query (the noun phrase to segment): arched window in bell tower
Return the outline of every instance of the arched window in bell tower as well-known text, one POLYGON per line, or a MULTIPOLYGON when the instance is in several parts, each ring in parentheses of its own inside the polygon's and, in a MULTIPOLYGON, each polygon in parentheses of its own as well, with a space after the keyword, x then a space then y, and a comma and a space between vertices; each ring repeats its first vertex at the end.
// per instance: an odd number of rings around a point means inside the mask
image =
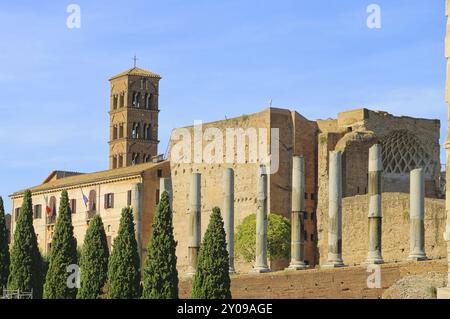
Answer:
POLYGON ((116 169, 117 167, 117 157, 115 154, 113 157, 113 162, 112 166, 113 164, 113 169, 116 169))
POLYGON ((113 140, 116 140, 118 137, 118 129, 117 125, 114 125, 113 128, 113 140))
POLYGON ((118 134, 119 138, 123 138, 124 136, 123 137, 124 133, 124 127, 123 123, 120 123, 119 126, 119 132, 118 134))
POLYGON ((149 108, 153 110, 155 110, 157 108, 155 104, 156 104, 155 102, 155 98, 153 94, 150 94, 149 97, 149 108))
POLYGON ((151 105, 151 93, 150 95, 147 93, 145 93, 145 107, 146 109, 150 109, 151 105))
POLYGON ((133 92, 132 97, 132 106, 135 107, 139 107, 139 101, 138 96, 139 98, 139 93, 137 92, 133 92))
POLYGON ((145 139, 147 140, 151 140, 151 124, 147 124, 145 130, 145 139))
POLYGON ((115 95, 113 97, 113 110, 116 110, 118 105, 118 97, 119 96, 115 95))
POLYGON ((118 157, 118 165, 119 169, 121 167, 123 167, 123 156, 121 153, 118 157))
POLYGON ((119 102, 119 106, 120 108, 124 107, 124 93, 121 93, 120 96, 119 102))

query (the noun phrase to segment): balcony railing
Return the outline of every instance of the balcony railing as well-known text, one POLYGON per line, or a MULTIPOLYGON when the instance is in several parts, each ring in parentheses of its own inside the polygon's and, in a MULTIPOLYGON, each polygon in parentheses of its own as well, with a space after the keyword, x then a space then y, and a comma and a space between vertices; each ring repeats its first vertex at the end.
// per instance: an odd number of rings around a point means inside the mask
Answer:
POLYGON ((48 225, 52 225, 56 223, 56 215, 51 215, 53 216, 46 216, 46 224, 48 225))
POLYGON ((86 214, 86 221, 88 221, 92 219, 96 214, 96 211, 94 210, 89 210, 91 211, 87 211, 86 214))

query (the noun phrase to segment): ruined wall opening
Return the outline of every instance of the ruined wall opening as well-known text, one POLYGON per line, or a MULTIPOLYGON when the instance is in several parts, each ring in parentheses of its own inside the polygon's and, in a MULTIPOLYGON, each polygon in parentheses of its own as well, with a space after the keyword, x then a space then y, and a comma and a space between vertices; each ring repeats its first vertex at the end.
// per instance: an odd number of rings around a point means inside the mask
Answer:
POLYGON ((380 140, 380 144, 382 145, 382 155, 384 174, 385 177, 391 177, 408 176, 410 171, 417 168, 424 168, 426 178, 432 178, 433 170, 433 163, 432 156, 420 142, 416 136, 406 130, 396 130, 391 133, 380 140))

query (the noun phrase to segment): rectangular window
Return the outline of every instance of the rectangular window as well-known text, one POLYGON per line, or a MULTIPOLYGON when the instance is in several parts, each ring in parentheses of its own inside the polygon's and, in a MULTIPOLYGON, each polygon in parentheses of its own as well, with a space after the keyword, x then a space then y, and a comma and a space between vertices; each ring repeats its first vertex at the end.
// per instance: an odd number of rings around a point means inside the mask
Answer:
POLYGON ((308 241, 307 231, 305 229, 304 234, 304 240, 307 241, 308 241))
POLYGON ((315 200, 315 194, 313 193, 311 193, 311 200, 315 200))
POLYGON ((34 219, 41 219, 42 215, 41 213, 42 209, 42 205, 34 205, 33 214, 34 219))
POLYGON ((71 213, 74 214, 76 214, 76 199, 71 199, 70 202, 71 213))
POLYGON ((304 194, 304 198, 307 199, 308 199, 308 193, 305 192, 304 194))
POLYGON ((160 204, 159 203, 160 194, 160 190, 158 189, 157 188, 156 192, 155 196, 156 194, 156 199, 155 202, 156 200, 156 205, 160 204))
POLYGON ((131 206, 132 198, 132 192, 130 189, 127 193, 127 206, 131 206))
POLYGON ((112 193, 107 193, 109 194, 105 194, 105 209, 113 208, 114 206, 114 194, 112 193))
POLYGON ((159 169, 157 171, 157 177, 161 178, 162 176, 162 171, 163 170, 159 169))

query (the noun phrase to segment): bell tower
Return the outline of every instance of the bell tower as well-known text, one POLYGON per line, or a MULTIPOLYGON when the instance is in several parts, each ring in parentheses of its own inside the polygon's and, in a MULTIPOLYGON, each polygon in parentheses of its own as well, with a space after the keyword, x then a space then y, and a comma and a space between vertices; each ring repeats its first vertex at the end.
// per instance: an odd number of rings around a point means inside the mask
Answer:
POLYGON ((162 78, 157 74, 139 68, 135 66, 134 67, 115 76, 109 79, 111 88, 110 103, 110 112, 109 168, 112 169, 130 166, 151 161, 152 157, 157 156, 158 138, 158 121, 159 109, 158 105, 159 89, 159 80, 162 78))

